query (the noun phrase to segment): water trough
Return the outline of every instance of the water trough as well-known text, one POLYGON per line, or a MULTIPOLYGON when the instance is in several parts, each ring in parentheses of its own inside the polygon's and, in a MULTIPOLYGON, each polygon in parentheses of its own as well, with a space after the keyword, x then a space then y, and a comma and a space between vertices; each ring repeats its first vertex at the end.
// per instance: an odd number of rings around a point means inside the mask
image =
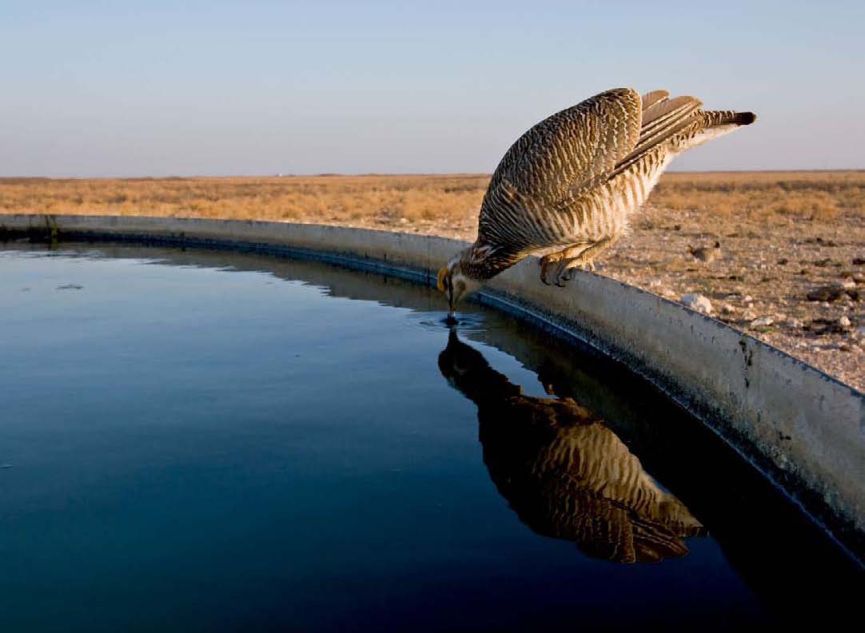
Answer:
MULTIPOLYGON (((795 502, 860 563, 865 562, 865 395, 788 355, 722 323, 647 292, 599 275, 579 273, 566 289, 545 286, 539 282, 537 261, 530 258, 495 279, 476 299, 483 303, 510 312, 573 342, 587 344, 628 365, 713 429, 795 502)), ((436 270, 465 243, 442 238, 348 228, 265 222, 136 217, 88 216, 9 215, 0 217, 0 239, 100 240, 233 249, 315 259, 404 278, 428 285, 435 284, 436 270)))

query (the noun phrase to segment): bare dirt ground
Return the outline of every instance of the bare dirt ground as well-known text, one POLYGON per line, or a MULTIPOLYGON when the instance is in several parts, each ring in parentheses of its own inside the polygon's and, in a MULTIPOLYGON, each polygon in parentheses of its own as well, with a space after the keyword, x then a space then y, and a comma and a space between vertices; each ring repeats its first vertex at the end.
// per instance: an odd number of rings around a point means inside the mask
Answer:
MULTIPOLYGON (((865 172, 811 172, 667 174, 644 208, 633 220, 631 233, 601 260, 596 271, 677 301, 687 294, 699 294, 709 300, 712 315, 817 367, 865 392, 865 172)), ((482 175, 445 176, 347 176, 101 180, 0 179, 0 213, 60 213, 119 214, 279 220, 336 224, 473 239, 476 231, 477 213, 489 177, 482 175)))

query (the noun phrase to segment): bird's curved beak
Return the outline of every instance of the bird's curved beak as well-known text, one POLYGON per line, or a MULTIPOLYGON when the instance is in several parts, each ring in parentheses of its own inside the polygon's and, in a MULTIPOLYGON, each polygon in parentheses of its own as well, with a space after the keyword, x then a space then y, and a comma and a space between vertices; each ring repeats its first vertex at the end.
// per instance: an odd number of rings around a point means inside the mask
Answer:
POLYGON ((446 294, 449 306, 449 318, 453 318, 455 313, 455 300, 452 283, 447 283, 447 276, 448 272, 445 267, 438 272, 437 279, 437 286, 438 290, 446 294))

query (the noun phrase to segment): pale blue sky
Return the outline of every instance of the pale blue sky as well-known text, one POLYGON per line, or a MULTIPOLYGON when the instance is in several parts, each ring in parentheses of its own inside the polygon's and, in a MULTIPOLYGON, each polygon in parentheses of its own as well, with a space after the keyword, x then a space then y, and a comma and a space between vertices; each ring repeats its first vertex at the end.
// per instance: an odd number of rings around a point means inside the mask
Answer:
POLYGON ((490 172, 512 141, 538 120, 604 89, 626 85, 645 91, 658 88, 698 96, 711 108, 754 110, 760 119, 753 127, 693 151, 673 164, 674 170, 720 169, 865 168, 865 2, 655 2, 436 1, 200 2, 49 2, 0 0, 0 176, 154 176, 345 172, 490 172))

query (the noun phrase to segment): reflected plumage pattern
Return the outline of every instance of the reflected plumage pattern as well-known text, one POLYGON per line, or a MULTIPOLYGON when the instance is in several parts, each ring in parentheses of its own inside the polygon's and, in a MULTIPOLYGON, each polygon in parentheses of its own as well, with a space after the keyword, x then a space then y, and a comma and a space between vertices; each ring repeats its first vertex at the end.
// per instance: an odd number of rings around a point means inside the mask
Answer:
POLYGON ((669 93, 661 89, 642 95, 627 87, 606 91, 548 117, 524 133, 507 151, 493 175, 480 209, 477 242, 451 259, 438 275, 438 288, 447 294, 452 312, 459 298, 529 255, 542 256, 541 280, 563 286, 577 267, 593 268, 593 261, 627 231, 629 216, 643 204, 665 168, 677 154, 756 121, 753 112, 703 111, 701 101, 691 96, 669 97, 669 93))
POLYGON ((538 534, 574 541, 582 551, 591 556, 621 563, 650 562, 684 556, 688 551, 683 539, 704 533, 703 526, 676 497, 660 488, 643 469, 639 461, 619 438, 597 417, 571 398, 540 398, 523 395, 521 388, 493 369, 478 351, 460 341, 453 330, 446 348, 439 356, 439 368, 450 384, 478 406, 479 434, 485 462, 493 482, 522 521, 538 534))

